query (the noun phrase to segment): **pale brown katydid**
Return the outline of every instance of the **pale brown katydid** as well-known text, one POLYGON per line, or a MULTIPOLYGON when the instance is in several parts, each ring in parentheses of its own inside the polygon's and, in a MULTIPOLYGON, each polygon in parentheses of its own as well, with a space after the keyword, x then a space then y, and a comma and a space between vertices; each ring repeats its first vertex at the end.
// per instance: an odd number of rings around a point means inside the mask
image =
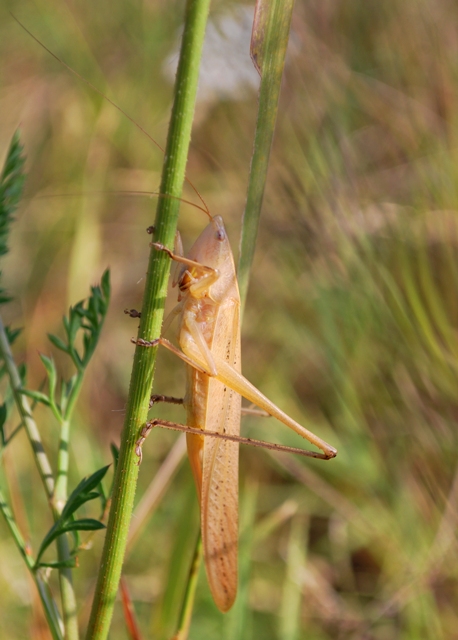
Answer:
POLYGON ((221 612, 229 610, 235 600, 237 589, 238 491, 238 442, 283 449, 275 445, 251 441, 240 437, 241 400, 242 396, 282 422, 322 451, 293 450, 308 456, 329 460, 337 455, 336 449, 289 417, 241 375, 240 324, 240 300, 233 256, 222 218, 210 216, 210 222, 196 241, 186 258, 154 242, 155 249, 167 252, 170 257, 181 265, 175 284, 179 287, 178 303, 166 322, 166 327, 175 316, 179 316, 179 342, 181 351, 166 339, 160 338, 154 341, 134 340, 136 344, 150 347, 162 344, 187 363, 187 389, 183 403, 187 411, 187 425, 175 425, 157 419, 146 423, 136 444, 137 453, 141 459, 141 447, 150 430, 157 425, 187 430, 188 455, 195 480, 201 508, 201 528, 207 577, 214 600, 221 612))

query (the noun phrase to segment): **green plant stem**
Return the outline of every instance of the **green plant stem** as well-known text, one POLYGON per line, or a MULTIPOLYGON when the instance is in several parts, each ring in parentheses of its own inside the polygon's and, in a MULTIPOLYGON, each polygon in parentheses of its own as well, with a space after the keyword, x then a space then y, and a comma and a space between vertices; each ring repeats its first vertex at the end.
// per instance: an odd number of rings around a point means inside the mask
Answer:
MULTIPOLYGON (((66 640, 78 640, 79 636, 78 620, 77 615, 77 601, 73 585, 73 576, 71 567, 59 567, 59 581, 63 616, 66 640)), ((67 534, 59 536, 56 540, 58 558, 61 563, 71 559, 67 534)))
POLYGON ((68 481, 69 459, 70 420, 65 419, 61 422, 60 429, 60 436, 58 457, 57 464, 57 471, 55 493, 55 504, 59 514, 61 513, 68 496, 68 481))
POLYGON ((84 374, 84 369, 79 368, 77 375, 76 380, 71 392, 60 427, 60 435, 59 450, 57 464, 57 473, 55 491, 55 503, 60 515, 68 497, 68 482, 69 460, 69 446, 71 419, 82 385, 84 374))
POLYGON ((27 397, 21 393, 22 385, 21 379, 13 358, 4 326, 0 316, 0 356, 3 358, 10 381, 12 390, 16 405, 28 437, 31 444, 38 470, 44 486, 48 498, 52 505, 55 484, 52 469, 42 443, 40 434, 37 426, 33 418, 29 403, 27 397))
POLYGON ((242 317, 247 294, 250 270, 253 259, 261 209, 267 175, 270 153, 275 127, 281 83, 290 29, 293 0, 271 0, 258 3, 267 6, 257 7, 260 14, 264 11, 266 17, 262 21, 260 38, 258 42, 260 49, 259 55, 252 50, 253 58, 258 58, 258 63, 261 70, 261 82, 259 98, 258 113, 246 205, 243 217, 238 274, 240 292, 242 317))
MULTIPOLYGON (((60 436, 54 502, 56 510, 60 516, 68 498, 69 449, 71 417, 79 395, 83 381, 84 369, 79 369, 77 378, 67 405, 64 418, 60 426, 60 436)), ((66 632, 66 640, 78 640, 79 636, 77 613, 77 602, 73 586, 72 571, 70 567, 61 567, 59 571, 59 578, 64 624, 66 632)), ((57 538, 56 542, 59 560, 62 562, 71 559, 67 535, 66 534, 57 538)))
MULTIPOLYGON (((105 541, 91 615, 86 638, 101 640, 107 638, 119 583, 126 546, 138 474, 137 457, 135 453, 135 443, 146 420, 153 379, 156 350, 136 346, 124 425, 105 541)), ((161 184, 161 193, 179 197, 183 187, 197 88, 199 67, 210 0, 188 0, 181 50, 161 184)), ((160 336, 170 268, 170 260, 168 256, 153 249, 150 255, 138 337, 151 340, 160 336)), ((155 240, 173 248, 179 210, 179 202, 173 198, 159 198, 155 225, 156 231, 155 240)))
POLYGON ((56 609, 55 604, 47 584, 43 579, 39 572, 34 570, 35 560, 31 555, 28 547, 17 525, 13 514, 9 506, 3 493, 0 488, 0 508, 13 539, 36 585, 43 607, 50 631, 54 640, 63 640, 63 631, 62 622, 56 609))
MULTIPOLYGON (((65 503, 65 498, 56 496, 57 483, 55 483, 51 467, 43 446, 38 428, 33 418, 27 397, 21 393, 22 382, 13 358, 10 347, 3 324, 0 317, 0 352, 9 376, 14 398, 33 450, 36 462, 52 510, 54 521, 58 518, 65 503)), ((64 621, 66 640, 77 640, 79 636, 76 615, 76 599, 72 584, 72 572, 70 568, 60 567, 59 572, 62 606, 64 621)), ((67 536, 61 536, 57 541, 58 558, 61 563, 67 561, 70 557, 67 536)), ((68 460, 68 437, 64 451, 68 460)), ((42 599, 46 613, 50 604, 42 599)), ((60 453, 62 450, 62 436, 61 438, 60 453)), ((41 598, 43 589, 39 588, 41 598)), ((66 484, 67 473, 64 474, 66 484)))
POLYGON ((200 565, 202 560, 203 552, 203 548, 201 532, 199 531, 196 542, 193 558, 188 577, 182 610, 181 610, 177 633, 172 640, 186 640, 188 636, 189 632, 197 585, 200 565))

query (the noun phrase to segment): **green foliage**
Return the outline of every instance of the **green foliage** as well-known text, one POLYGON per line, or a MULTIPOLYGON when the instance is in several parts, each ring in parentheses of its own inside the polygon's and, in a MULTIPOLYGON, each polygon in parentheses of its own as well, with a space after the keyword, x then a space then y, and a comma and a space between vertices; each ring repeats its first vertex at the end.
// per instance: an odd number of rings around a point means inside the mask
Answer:
MULTIPOLYGON (((15 543, 35 581, 52 636, 57 639, 62 638, 60 617, 46 578, 37 570, 43 567, 55 569, 65 575, 65 585, 60 592, 66 637, 76 640, 79 634, 75 615, 76 603, 69 571, 76 566, 76 554, 80 544, 80 531, 91 532, 104 528, 104 524, 93 518, 75 518, 75 512, 86 503, 100 497, 104 511, 107 501, 101 482, 108 468, 103 468, 81 481, 67 500, 67 487, 70 435, 70 420, 81 386, 86 368, 99 340, 110 297, 109 271, 104 272, 100 286, 91 287, 90 297, 71 308, 68 316, 63 321, 67 342, 53 335, 48 336, 53 344, 69 355, 77 371, 69 380, 62 381, 60 399, 57 400, 58 373, 53 359, 41 353, 40 358, 47 374, 48 391, 24 389, 26 365, 16 366, 10 349, 20 332, 4 326, 0 318, 0 357, 2 361, 0 377, 5 377, 9 386, 6 400, 0 407, 0 434, 3 447, 11 442, 19 427, 6 436, 6 428, 13 399, 32 446, 35 459, 52 511, 54 523, 42 541, 34 562, 5 497, 0 496, 0 508, 15 543), (55 482, 49 461, 41 440, 41 435, 33 416, 33 409, 37 402, 49 407, 60 424, 60 440, 57 464, 57 479, 55 482), (58 559, 48 562, 42 561, 42 555, 56 541, 58 559), (73 538, 73 548, 68 548, 67 533, 73 538), (26 398, 33 398, 34 406, 30 407, 26 398), (82 348, 76 345, 80 339, 82 348)), ((22 172, 24 160, 18 134, 16 134, 8 152, 0 184, 0 256, 7 252, 7 242, 14 211, 18 205, 24 178, 22 172)), ((10 299, 1 291, 0 303, 10 299)))
POLYGON ((44 538, 37 553, 35 568, 37 569, 43 566, 51 566, 55 568, 66 566, 66 567, 75 566, 75 557, 80 541, 78 534, 79 531, 95 531, 105 528, 105 525, 98 520, 91 518, 86 518, 74 519, 74 513, 84 504, 99 497, 103 497, 101 492, 93 490, 99 486, 109 467, 109 465, 102 468, 80 482, 69 497, 63 509, 61 514, 44 538), (54 540, 65 533, 72 533, 74 540, 74 548, 70 552, 70 559, 62 563, 58 563, 41 562, 42 555, 54 540))
MULTIPOLYGON (((5 162, 0 178, 0 258, 8 252, 8 242, 10 226, 13 219, 13 215, 19 203, 22 193, 25 179, 24 168, 25 158, 23 154, 23 148, 20 142, 20 136, 19 131, 16 131, 11 141, 7 154, 5 162)), ((9 301, 10 299, 2 288, 0 288, 0 304, 9 301)))
POLYGON ((66 335, 66 342, 52 334, 48 334, 48 338, 54 346, 68 355, 77 369, 77 373, 68 380, 63 380, 61 384, 60 398, 56 399, 56 393, 58 376, 53 359, 40 353, 40 358, 45 368, 48 380, 48 394, 34 390, 22 389, 21 392, 35 401, 43 404, 51 409, 58 420, 62 420, 66 418, 69 406, 73 407, 74 394, 79 392, 79 383, 98 342, 108 308, 110 297, 110 287, 109 270, 103 274, 100 286, 91 287, 91 296, 85 301, 80 302, 69 310, 69 315, 63 317, 63 324, 66 335), (82 333, 83 351, 79 351, 76 344, 82 333))
MULTIPOLYGON (((100 286, 91 287, 91 295, 86 302, 82 301, 70 308, 69 315, 62 318, 66 335, 67 342, 52 334, 47 335, 51 342, 60 350, 69 355, 78 371, 86 367, 93 353, 99 338, 110 299, 110 283, 109 272, 107 269, 102 277, 100 286), (79 330, 83 332, 83 353, 79 352, 75 345, 79 330)), ((52 367, 45 365, 51 386, 52 367)))

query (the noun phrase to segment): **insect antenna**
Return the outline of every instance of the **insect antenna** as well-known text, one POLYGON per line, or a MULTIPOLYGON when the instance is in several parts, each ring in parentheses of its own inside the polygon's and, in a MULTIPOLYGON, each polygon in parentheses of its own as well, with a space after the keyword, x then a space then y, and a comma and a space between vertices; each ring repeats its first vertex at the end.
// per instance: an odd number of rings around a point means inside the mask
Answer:
POLYGON ((67 198, 85 196, 115 195, 122 196, 127 196, 152 197, 176 199, 185 204, 187 204, 203 212, 212 219, 213 219, 204 200, 205 208, 196 203, 181 197, 170 194, 163 194, 159 192, 152 191, 128 190, 95 190, 93 191, 87 191, 71 193, 58 193, 34 195, 34 199, 67 198))
MULTIPOLYGON (((66 68, 71 73, 84 83, 116 109, 120 113, 126 118, 154 144, 158 148, 165 154, 164 149, 152 136, 121 107, 112 100, 92 83, 70 66, 43 43, 10 11, 11 16, 26 33, 40 46, 58 62, 66 68)), ((202 211, 212 220, 213 218, 203 197, 191 181, 185 175, 185 180, 193 190, 203 205, 202 207, 196 204, 173 195, 155 193, 160 197, 167 197, 177 199, 194 206, 202 211)))

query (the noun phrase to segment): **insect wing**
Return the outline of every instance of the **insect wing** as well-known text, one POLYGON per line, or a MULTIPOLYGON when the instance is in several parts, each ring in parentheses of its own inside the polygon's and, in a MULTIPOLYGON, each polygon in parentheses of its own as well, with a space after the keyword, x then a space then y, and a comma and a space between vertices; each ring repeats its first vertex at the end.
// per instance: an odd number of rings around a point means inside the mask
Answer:
MULTIPOLYGON (((223 611, 227 611, 232 605, 236 595, 237 587, 238 499, 238 469, 239 447, 238 443, 214 438, 205 438, 203 453, 203 460, 201 510, 202 532, 206 567, 209 584, 216 604, 223 611)), ((207 407, 207 429, 238 436, 240 434, 241 396, 219 381, 211 377, 209 384, 207 407)), ((223 359, 239 371, 241 367, 239 314, 239 304, 237 300, 229 299, 220 308, 217 315, 212 347, 212 353, 219 359, 223 359)))

